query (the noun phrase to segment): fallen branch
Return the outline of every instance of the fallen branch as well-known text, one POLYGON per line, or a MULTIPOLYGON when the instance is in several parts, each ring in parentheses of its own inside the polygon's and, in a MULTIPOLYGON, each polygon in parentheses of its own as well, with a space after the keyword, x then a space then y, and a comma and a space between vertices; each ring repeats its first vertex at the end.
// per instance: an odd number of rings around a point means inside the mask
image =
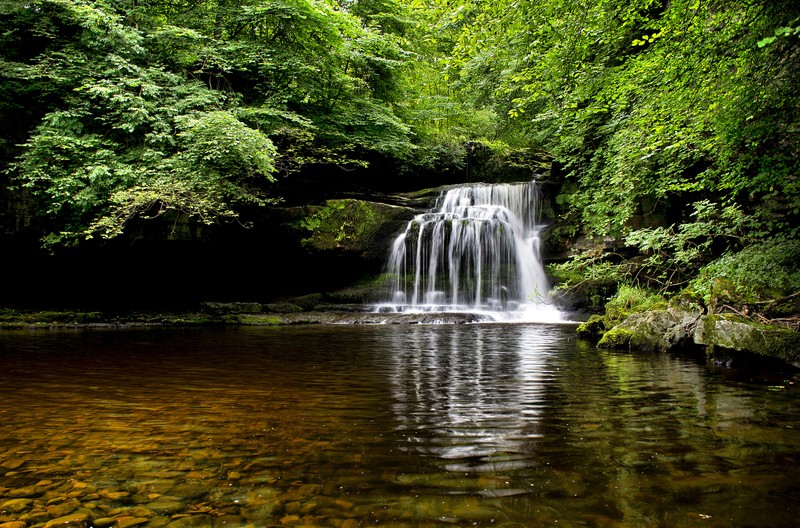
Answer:
POLYGON ((756 321, 764 324, 776 326, 783 326, 794 331, 800 331, 800 315, 770 319, 762 314, 757 312, 751 315, 749 311, 743 312, 736 309, 728 305, 722 305, 718 313, 722 313, 723 311, 727 310, 749 320, 756 321))
POLYGON ((799 291, 792 294, 782 297, 765 301, 757 301, 752 304, 756 304, 767 305, 774 304, 792 299, 800 296, 800 291, 799 291))

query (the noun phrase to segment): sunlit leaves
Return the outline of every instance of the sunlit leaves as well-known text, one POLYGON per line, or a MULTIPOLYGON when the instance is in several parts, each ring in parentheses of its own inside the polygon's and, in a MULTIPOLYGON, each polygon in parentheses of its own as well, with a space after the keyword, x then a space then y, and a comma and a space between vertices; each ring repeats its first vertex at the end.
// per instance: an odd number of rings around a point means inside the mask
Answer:
POLYGON ((212 111, 176 117, 180 151, 179 156, 187 159, 187 165, 197 170, 207 166, 209 170, 237 174, 239 178, 260 175, 272 180, 271 173, 275 171, 274 160, 276 154, 274 146, 267 136, 261 132, 248 127, 238 120, 232 113, 224 111, 212 111))
POLYGON ((267 185, 277 171, 286 176, 308 164, 366 165, 365 159, 377 155, 406 160, 413 150, 410 127, 395 114, 392 103, 403 100, 399 79, 410 54, 403 48, 406 19, 403 7, 392 0, 367 0, 347 3, 346 8, 331 0, 222 0, 139 3, 75 0, 37 0, 2 12, 2 42, 7 45, 0 54, 0 75, 15 82, 4 86, 0 107, 27 90, 46 103, 31 120, 10 172, 36 202, 47 243, 64 243, 99 234, 116 237, 129 221, 177 210, 206 222, 236 218, 242 204, 264 204, 271 200, 267 185), (16 36, 37 36, 36 46, 27 51, 16 36))

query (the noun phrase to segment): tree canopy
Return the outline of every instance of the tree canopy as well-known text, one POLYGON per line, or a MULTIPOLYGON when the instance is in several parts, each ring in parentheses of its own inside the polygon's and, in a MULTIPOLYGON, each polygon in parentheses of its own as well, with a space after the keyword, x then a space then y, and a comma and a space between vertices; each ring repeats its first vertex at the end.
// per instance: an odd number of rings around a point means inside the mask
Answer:
POLYGON ((781 237, 798 238, 799 220, 800 4, 792 0, 572 0, 467 2, 450 0, 59 0, 1 0, 0 5, 0 110, 7 125, 0 138, 1 165, 10 183, 35 201, 47 243, 65 243, 97 235, 116 236, 130 219, 179 210, 209 222, 237 218, 243 205, 262 205, 278 198, 270 189, 270 180, 315 165, 365 167, 375 158, 390 159, 399 174, 414 167, 463 164, 472 143, 486 144, 501 158, 515 152, 545 152, 554 160, 561 220, 590 236, 620 236, 654 256, 669 256, 671 267, 692 266, 708 248, 781 237))
POLYGON ((4 163, 15 182, 29 192, 46 224, 46 243, 70 242, 98 234, 111 237, 120 233, 128 219, 178 210, 208 221, 235 217, 241 204, 265 204, 274 199, 267 184, 279 173, 289 173, 309 163, 364 164, 364 156, 371 152, 402 159, 413 151, 410 127, 394 114, 392 101, 397 96, 392 79, 409 54, 402 46, 400 21, 392 31, 381 30, 380 17, 358 2, 348 6, 318 0, 117 2, 110 0, 42 0, 27 2, 3 2, 0 17, 2 34, 0 107, 11 125, 3 138, 4 163))

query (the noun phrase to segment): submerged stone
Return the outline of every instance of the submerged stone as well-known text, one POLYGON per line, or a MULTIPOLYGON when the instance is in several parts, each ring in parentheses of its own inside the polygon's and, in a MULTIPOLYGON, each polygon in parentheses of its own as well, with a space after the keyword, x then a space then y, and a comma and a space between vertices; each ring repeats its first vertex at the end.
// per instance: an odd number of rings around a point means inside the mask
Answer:
POLYGON ((44 528, 53 528, 57 527, 61 528, 66 527, 85 527, 90 516, 84 512, 78 512, 65 516, 50 520, 44 526, 44 528))
POLYGON ((186 483, 181 483, 174 486, 169 489, 169 494, 187 500, 197 499, 207 494, 209 490, 205 484, 192 482, 188 482, 186 483))
POLYGON ((169 528, 212 528, 214 525, 214 519, 205 515, 192 515, 194 516, 182 517, 171 522, 166 526, 169 528))
POLYGON ((25 459, 17 458, 14 458, 3 461, 0 466, 1 467, 11 470, 15 470, 21 467, 26 461, 25 459))
POLYGON ((176 501, 156 501, 145 504, 146 508, 160 514, 168 514, 177 512, 185 508, 184 503, 176 501))
MULTIPOLYGON (((148 518, 127 516, 125 517, 121 517, 116 519, 116 528, 129 528, 135 526, 141 525, 146 523, 150 520, 148 518)), ((98 522, 95 522, 96 527, 98 522)))
POLYGON ((1 504, 0 505, 0 512, 17 513, 30 509, 33 503, 33 500, 25 498, 18 498, 14 499, 11 499, 1 504))
POLYGON ((228 528, 243 526, 246 524, 244 518, 238 515, 227 514, 216 518, 214 522, 215 528, 225 527, 228 528))

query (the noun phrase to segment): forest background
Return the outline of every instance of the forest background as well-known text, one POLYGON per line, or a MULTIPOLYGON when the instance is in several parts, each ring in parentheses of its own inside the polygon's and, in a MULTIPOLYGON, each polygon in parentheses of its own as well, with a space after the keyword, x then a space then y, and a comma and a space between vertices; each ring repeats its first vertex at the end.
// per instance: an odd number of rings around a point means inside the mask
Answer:
POLYGON ((462 174, 478 149, 484 162, 524 174, 534 174, 545 162, 553 201, 552 238, 593 241, 550 270, 565 292, 597 280, 668 295, 687 291, 705 301, 721 279, 741 301, 736 308, 793 300, 773 317, 796 313, 800 276, 798 150, 800 146, 800 4, 794 0, 507 0, 460 2, 445 0, 0 0, 0 180, 2 184, 4 240, 24 234, 51 251, 119 238, 137 222, 178 212, 208 225, 231 220, 247 226, 255 212, 285 199, 282 182, 314 175, 353 172, 366 190, 405 190, 433 185, 444 175, 462 174))

